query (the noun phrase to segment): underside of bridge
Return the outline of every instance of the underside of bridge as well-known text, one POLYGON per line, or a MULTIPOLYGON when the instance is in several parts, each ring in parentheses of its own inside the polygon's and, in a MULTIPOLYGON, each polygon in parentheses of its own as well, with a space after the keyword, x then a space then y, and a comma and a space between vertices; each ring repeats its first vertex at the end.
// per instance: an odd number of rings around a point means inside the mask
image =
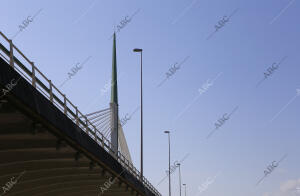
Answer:
POLYGON ((115 196, 144 195, 154 196, 155 194, 146 187, 133 175, 120 164, 110 153, 105 150, 86 133, 71 120, 66 116, 10 66, 0 58, 0 88, 2 96, 2 90, 13 79, 21 78, 13 89, 0 99, 0 195, 5 194, 13 196, 47 196, 58 195, 62 196, 107 195, 115 196), (114 178, 116 178, 115 183, 109 184, 114 178))
POLYGON ((92 195, 96 195, 103 192, 106 195, 131 195, 130 190, 126 191, 127 187, 116 183, 106 190, 104 184, 112 176, 104 172, 103 168, 97 166, 82 154, 78 153, 77 149, 72 147, 58 137, 51 133, 41 124, 37 124, 24 114, 16 109, 11 103, 3 103, 1 107, 0 120, 0 179, 1 189, 14 176, 16 180, 19 175, 18 183, 7 192, 8 195, 92 195))

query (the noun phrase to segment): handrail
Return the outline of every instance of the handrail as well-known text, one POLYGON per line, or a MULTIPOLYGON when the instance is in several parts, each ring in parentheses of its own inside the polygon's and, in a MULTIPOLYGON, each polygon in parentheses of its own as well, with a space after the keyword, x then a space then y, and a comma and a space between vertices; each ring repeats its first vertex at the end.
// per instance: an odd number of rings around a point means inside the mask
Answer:
POLYGON ((84 131, 94 140, 105 150, 113 155, 114 158, 131 173, 139 180, 156 195, 161 196, 161 195, 149 182, 146 178, 140 179, 140 173, 134 166, 120 151, 116 152, 115 153, 112 147, 112 144, 96 127, 87 117, 87 116, 82 114, 74 104, 47 78, 17 47, 0 31, 0 35, 9 43, 10 51, 4 46, 0 43, 0 51, 3 51, 7 58, 0 53, 3 58, 7 61, 9 61, 10 66, 17 71, 23 76, 25 80, 29 81, 32 85, 35 88, 47 98, 53 104, 67 116, 71 120, 80 128, 84 131), (13 53, 14 49, 28 62, 31 67, 31 71, 17 59, 13 53), (46 85, 36 76, 36 72, 40 74, 48 83, 46 85), (63 98, 62 101, 53 91, 54 88, 63 98), (94 135, 94 138, 88 134, 94 135), (72 106, 73 110, 69 107, 72 106), (72 111, 75 110, 75 113, 72 111), (17 66, 18 68, 14 67, 17 66))

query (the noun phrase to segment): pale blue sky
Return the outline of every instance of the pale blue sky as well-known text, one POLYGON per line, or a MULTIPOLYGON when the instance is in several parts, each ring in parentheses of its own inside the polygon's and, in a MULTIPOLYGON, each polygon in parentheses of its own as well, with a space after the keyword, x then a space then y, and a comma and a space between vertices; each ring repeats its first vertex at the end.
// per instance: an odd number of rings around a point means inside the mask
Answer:
MULTIPOLYGON (((114 29, 126 16, 130 16, 141 9, 117 35, 117 52, 120 118, 134 111, 140 104, 139 56, 131 51, 134 47, 144 48, 144 174, 155 187, 164 195, 168 195, 168 180, 156 186, 164 176, 168 165, 168 151, 167 136, 163 133, 166 129, 171 131, 172 162, 181 160, 185 155, 190 154, 182 163, 182 181, 188 185, 188 196, 215 196, 219 195, 228 196, 238 195, 249 196, 261 196, 268 192, 275 196, 293 196, 291 191, 300 186, 300 181, 287 188, 286 181, 299 179, 299 141, 300 135, 299 130, 300 98, 296 97, 296 89, 300 88, 299 69, 300 57, 298 53, 300 48, 299 33, 299 18, 300 2, 296 0, 270 0, 258 1, 226 0, 154 0, 150 1, 94 0, 55 0, 43 1, 34 0, 22 1, 1 1, 0 16, 0 30, 10 38, 18 31, 18 27, 29 15, 33 15, 42 9, 25 30, 12 40, 57 87, 67 78, 67 74, 73 66, 91 56, 89 60, 78 73, 60 89, 85 113, 107 108, 110 100, 110 91, 101 95, 101 90, 110 82, 112 58, 112 41, 110 37, 114 29), (279 165, 259 186, 254 186, 264 174, 264 170, 274 161, 279 161, 285 154, 289 154, 279 165), (264 76, 264 72, 275 62, 279 62, 283 57, 287 57, 273 73, 259 87, 255 86, 264 76), (232 112, 237 105, 238 108, 222 126, 207 140, 206 137, 214 128, 217 121, 226 113, 232 112), (208 40, 205 39, 215 30, 215 26, 225 15, 229 16, 235 9, 239 9, 223 27, 208 40), (156 87, 165 78, 165 74, 176 62, 180 62, 189 57, 181 66, 160 88, 156 87), (198 187, 208 179, 218 175, 205 191, 200 194, 198 187), (201 96, 198 89, 208 81, 215 81, 201 96), (191 102, 192 106, 184 110, 191 102)), ((140 149, 140 115, 137 111, 124 128, 134 164, 139 169, 140 149)), ((172 176, 172 195, 178 195, 178 170, 172 176)))

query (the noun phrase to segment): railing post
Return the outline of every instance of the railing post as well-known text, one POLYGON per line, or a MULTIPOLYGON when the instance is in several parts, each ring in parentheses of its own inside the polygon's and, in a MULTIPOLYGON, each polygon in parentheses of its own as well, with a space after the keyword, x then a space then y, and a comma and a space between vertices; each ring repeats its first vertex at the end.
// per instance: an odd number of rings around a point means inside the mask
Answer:
POLYGON ((86 125, 85 123, 86 129, 86 133, 90 132, 88 130, 88 121, 86 115, 85 117, 86 125))
POLYGON ((78 126, 79 125, 78 114, 78 109, 79 108, 75 107, 76 111, 76 125, 78 126))
POLYGON ((9 40, 10 48, 10 66, 14 68, 14 61, 13 56, 14 58, 13 51, 13 45, 12 40, 9 40))
POLYGON ((31 62, 32 68, 32 84, 36 89, 36 80, 35 71, 35 67, 34 62, 31 62))
POLYGON ((51 80, 49 80, 50 88, 50 100, 53 104, 53 91, 52 84, 51 80))
POLYGON ((97 133, 96 135, 97 131, 96 127, 94 127, 94 133, 96 144, 97 142, 97 133))
POLYGON ((102 138, 102 146, 104 149, 104 138, 103 134, 101 134, 102 138))
POLYGON ((63 95, 64 99, 64 114, 67 115, 67 108, 66 95, 65 94, 63 95))

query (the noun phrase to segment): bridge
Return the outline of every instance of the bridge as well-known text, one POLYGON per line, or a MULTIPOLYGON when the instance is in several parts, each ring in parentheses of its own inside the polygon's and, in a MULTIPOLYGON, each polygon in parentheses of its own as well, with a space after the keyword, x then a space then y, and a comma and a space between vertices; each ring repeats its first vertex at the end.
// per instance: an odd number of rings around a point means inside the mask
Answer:
POLYGON ((28 59, 4 34, 0 31, 0 195, 23 196, 48 196, 52 195, 67 196, 97 195, 124 196, 136 195, 157 196, 161 195, 145 177, 141 175, 132 163, 131 158, 118 114, 117 78, 116 63, 116 40, 114 35, 113 50, 112 83, 111 101, 108 108, 88 114, 84 114, 79 111, 75 104, 70 101, 38 68, 35 64, 28 59))

